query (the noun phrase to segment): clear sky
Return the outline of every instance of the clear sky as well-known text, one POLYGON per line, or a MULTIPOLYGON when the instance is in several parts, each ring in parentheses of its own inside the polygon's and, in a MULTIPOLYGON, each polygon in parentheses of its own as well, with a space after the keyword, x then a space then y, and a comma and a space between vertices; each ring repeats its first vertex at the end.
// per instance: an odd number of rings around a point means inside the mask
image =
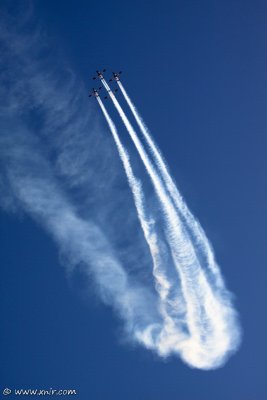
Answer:
MULTIPOLYGON (((81 277, 70 278, 63 267, 64 256, 48 234, 25 212, 7 212, 4 205, 0 215, 1 305, 1 387, 20 388, 69 388, 77 390, 79 399, 154 400, 238 400, 263 400, 267 395, 266 372, 267 365, 266 326, 266 274, 267 192, 266 188, 267 152, 266 128, 267 124, 266 102, 267 84, 267 4, 263 1, 158 1, 47 1, 35 0, 33 14, 52 44, 48 62, 60 71, 67 63, 86 91, 92 86, 91 76, 96 69, 123 70, 122 80, 154 136, 189 207, 200 221, 212 243, 228 287, 234 294, 234 303, 240 315, 243 337, 241 348, 222 368, 212 371, 193 370, 174 357, 164 361, 141 347, 131 345, 122 340, 120 320, 109 307, 101 303, 92 284, 89 291, 84 288, 81 277)), ((20 122, 38 131, 41 117, 35 114, 39 104, 24 104, 23 113, 13 113, 7 124, 4 113, 5 97, 1 98, 1 132, 10 126, 10 136, 20 122)), ((103 189, 121 190, 121 181, 107 172, 108 162, 120 166, 116 151, 111 150, 97 167, 103 181, 103 189)), ((16 25, 23 15, 23 2, 9 1, 2 8, 8 7, 16 25), (20 3, 19 13, 12 10, 20 3)), ((100 110, 88 98, 88 114, 96 115, 97 124, 105 126, 100 110)), ((107 149, 111 144, 102 134, 96 145, 99 150, 102 138, 107 149)), ((57 106, 65 101, 55 96, 49 107, 57 106)), ((14 86, 24 79, 11 73, 14 86)), ((1 195, 7 189, 4 176, 0 183, 1 195)), ((95 196, 96 187, 88 186, 89 195, 95 196)), ((6 68, 16 68, 12 64, 5 66, 1 64, 1 75, 6 68)), ((121 206, 121 201, 113 200, 115 210, 121 206)), ((121 229, 121 221, 116 221, 115 231, 121 229)), ((42 63, 47 55, 47 48, 42 54, 42 63)), ((116 115, 108 101, 107 108, 116 115)), ((46 135, 44 149, 49 140, 46 135)), ((109 233, 115 233, 107 226, 109 233)))

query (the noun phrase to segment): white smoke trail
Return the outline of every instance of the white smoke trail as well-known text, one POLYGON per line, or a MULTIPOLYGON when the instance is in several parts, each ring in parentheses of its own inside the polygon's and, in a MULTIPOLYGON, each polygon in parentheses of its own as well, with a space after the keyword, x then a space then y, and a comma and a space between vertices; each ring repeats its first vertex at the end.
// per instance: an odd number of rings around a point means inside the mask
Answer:
MULTIPOLYGON (((184 228, 177 212, 165 189, 159 176, 155 170, 137 135, 117 100, 105 80, 101 79, 102 83, 108 92, 136 147, 150 177, 163 210, 166 224, 166 232, 175 266, 180 278, 182 293, 186 303, 186 323, 190 338, 181 342, 181 336, 177 335, 178 329, 165 331, 157 343, 157 350, 162 354, 168 354, 172 352, 179 352, 184 360, 194 366, 201 368, 213 368, 223 363, 227 354, 231 352, 236 348, 238 340, 238 332, 235 328, 235 314, 228 299, 226 300, 226 290, 222 295, 211 287, 204 272, 197 254, 195 252, 194 244, 184 228)), ((217 275, 217 279, 222 286, 222 280, 217 275)), ((215 267, 214 271, 219 275, 219 270, 215 267)))
POLYGON ((96 97, 98 102, 106 120, 112 134, 118 150, 133 196, 139 220, 147 243, 149 247, 153 263, 153 273, 156 283, 156 288, 160 297, 159 310, 164 321, 163 327, 173 325, 171 317, 168 315, 167 306, 169 292, 171 285, 167 278, 162 266, 163 264, 157 236, 154 226, 154 221, 148 216, 145 208, 143 192, 141 183, 135 176, 132 169, 129 156, 122 143, 117 132, 117 130, 104 105, 99 96, 96 97))
POLYGON ((153 140, 147 127, 135 106, 126 91, 123 85, 120 81, 116 81, 128 105, 133 114, 138 125, 149 147, 149 149, 153 157, 158 168, 159 173, 177 209, 181 213, 181 217, 183 218, 188 230, 194 241, 194 245, 199 248, 205 260, 205 263, 208 269, 210 269, 216 282, 216 286, 219 288, 223 288, 223 282, 209 242, 204 231, 197 220, 193 216, 183 199, 176 186, 168 170, 168 168, 159 150, 153 140))

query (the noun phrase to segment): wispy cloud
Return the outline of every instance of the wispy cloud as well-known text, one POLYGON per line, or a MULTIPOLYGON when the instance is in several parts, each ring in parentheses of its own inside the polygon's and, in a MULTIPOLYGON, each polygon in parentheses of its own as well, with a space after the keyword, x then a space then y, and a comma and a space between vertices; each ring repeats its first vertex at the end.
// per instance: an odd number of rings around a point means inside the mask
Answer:
POLYGON ((27 18, 18 28, 12 31, 9 16, 5 15, 0 34, 0 44, 3 56, 1 60, 1 92, 0 113, 1 117, 0 158, 1 172, 0 176, 1 204, 6 210, 18 210, 27 212, 51 234, 57 242, 68 266, 82 265, 83 272, 94 280, 102 299, 113 306, 125 322, 126 331, 130 332, 135 327, 145 326, 148 321, 155 323, 160 316, 155 306, 154 291, 127 272, 136 268, 137 272, 150 263, 149 253, 144 244, 133 204, 114 144, 109 134, 99 121, 94 106, 88 101, 86 89, 83 84, 50 46, 49 40, 39 27, 29 28, 36 22, 29 12, 27 18), (127 230, 117 229, 127 219, 127 230), (131 238, 135 231, 135 242, 133 246, 131 238), (123 252, 119 247, 123 241, 123 252))

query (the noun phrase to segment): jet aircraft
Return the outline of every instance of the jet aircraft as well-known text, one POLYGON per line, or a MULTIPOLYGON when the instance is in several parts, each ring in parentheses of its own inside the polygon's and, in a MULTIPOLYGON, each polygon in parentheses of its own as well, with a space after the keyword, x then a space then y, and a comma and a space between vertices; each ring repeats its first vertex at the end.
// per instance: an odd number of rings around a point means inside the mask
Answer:
POLYGON ((88 97, 99 97, 100 95, 99 96, 99 91, 100 91, 102 87, 97 88, 99 89, 92 88, 92 92, 90 93, 88 97))
POLYGON ((111 79, 109 79, 110 82, 114 80, 117 81, 121 80, 120 79, 120 75, 122 74, 122 71, 121 71, 117 73, 115 72, 113 72, 113 75, 111 79))
POLYGON ((95 76, 94 75, 93 80, 99 79, 103 79, 104 78, 103 73, 106 72, 106 69, 101 70, 103 71, 97 70, 96 69, 97 76, 95 76))

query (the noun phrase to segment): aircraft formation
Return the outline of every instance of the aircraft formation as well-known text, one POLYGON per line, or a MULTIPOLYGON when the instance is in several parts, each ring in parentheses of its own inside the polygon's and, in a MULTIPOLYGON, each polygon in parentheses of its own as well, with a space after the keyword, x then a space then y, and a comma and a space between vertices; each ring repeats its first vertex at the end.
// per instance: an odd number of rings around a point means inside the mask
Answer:
MULTIPOLYGON (((207 370, 221 367, 226 360, 238 347, 240 340, 239 328, 236 313, 231 303, 231 296, 225 287, 211 247, 205 233, 186 205, 171 176, 158 148, 135 106, 120 80, 121 72, 114 72, 109 81, 104 78, 105 69, 101 71, 97 70, 93 80, 100 80, 102 87, 93 88, 89 96, 94 97, 99 105, 115 143, 131 190, 137 214, 151 257, 155 290, 155 307, 160 313, 151 321, 151 305, 140 314, 135 314, 139 302, 143 303, 143 297, 137 297, 126 316, 127 322, 134 326, 134 335, 145 347, 156 351, 160 356, 179 355, 191 367, 207 370), (155 215, 146 202, 146 192, 140 178, 136 176, 132 165, 131 156, 120 137, 120 133, 103 102, 100 93, 103 86, 106 98, 110 98, 133 144, 153 187, 158 206, 155 215), (131 113, 130 119, 109 85, 110 80, 115 82, 131 113), (162 249, 161 242, 167 244, 162 249), (135 128, 132 124, 131 118, 135 123, 135 128)), ((119 283, 114 292, 120 306, 124 307, 124 297, 116 294, 127 290, 127 285, 119 283)))
MULTIPOLYGON (((104 70, 96 70, 96 76, 95 76, 91 79, 96 80, 98 79, 102 81, 104 78, 104 74, 106 71, 106 69, 102 69, 104 70)), ((100 93, 99 93, 102 88, 102 86, 101 85, 98 89, 96 88, 92 88, 92 91, 90 92, 88 97, 96 97, 94 98, 100 97, 100 93)), ((116 82, 120 81, 120 76, 122 73, 122 71, 118 71, 120 72, 114 72, 113 71, 112 76, 109 80, 109 82, 116 81, 116 82)), ((112 91, 110 92, 115 93, 118 91, 117 87, 114 91, 112 91)), ((103 99, 108 99, 109 96, 107 95, 103 97, 105 98, 103 99)), ((110 91, 111 90, 109 90, 106 88, 109 93, 110 91)))

